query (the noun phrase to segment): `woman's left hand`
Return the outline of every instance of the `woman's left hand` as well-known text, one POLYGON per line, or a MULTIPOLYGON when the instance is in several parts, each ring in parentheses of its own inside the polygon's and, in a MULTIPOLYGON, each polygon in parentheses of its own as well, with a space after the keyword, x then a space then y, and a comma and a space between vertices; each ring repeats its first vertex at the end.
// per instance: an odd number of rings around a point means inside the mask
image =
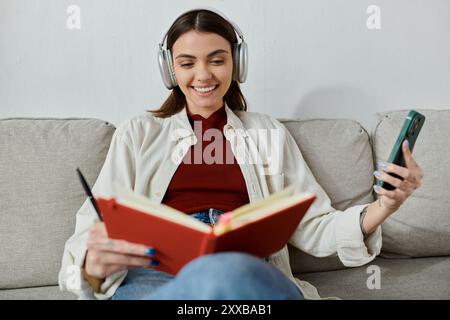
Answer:
POLYGON ((385 189, 378 186, 374 187, 375 191, 379 196, 380 205, 386 209, 391 214, 397 210, 403 203, 415 190, 421 186, 424 174, 422 169, 413 158, 409 148, 408 141, 405 140, 402 146, 406 167, 399 166, 392 163, 378 163, 378 170, 373 173, 378 180, 382 180, 397 188, 391 191, 385 189), (388 173, 394 173, 403 178, 404 180, 389 175, 388 173), (380 176, 377 176, 377 172, 379 172, 380 176))

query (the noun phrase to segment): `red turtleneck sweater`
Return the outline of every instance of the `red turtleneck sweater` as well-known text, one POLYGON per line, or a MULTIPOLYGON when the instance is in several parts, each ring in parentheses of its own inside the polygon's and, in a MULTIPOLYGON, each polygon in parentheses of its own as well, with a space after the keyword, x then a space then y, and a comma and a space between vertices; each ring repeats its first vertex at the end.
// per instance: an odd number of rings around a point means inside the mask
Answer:
POLYGON ((223 135, 223 128, 227 121, 226 110, 223 106, 206 119, 200 115, 191 114, 187 109, 188 118, 197 138, 197 144, 202 144, 200 153, 200 145, 191 147, 177 169, 170 183, 163 199, 162 203, 189 214, 211 208, 215 208, 226 212, 248 203, 249 199, 244 179, 239 166, 231 150, 230 144, 223 135), (215 129, 220 137, 215 141, 216 135, 204 136, 207 129, 215 129), (215 150, 222 150, 221 154, 216 155, 215 150), (231 161, 226 162, 228 157, 231 161), (212 141, 204 141, 207 139, 212 141))

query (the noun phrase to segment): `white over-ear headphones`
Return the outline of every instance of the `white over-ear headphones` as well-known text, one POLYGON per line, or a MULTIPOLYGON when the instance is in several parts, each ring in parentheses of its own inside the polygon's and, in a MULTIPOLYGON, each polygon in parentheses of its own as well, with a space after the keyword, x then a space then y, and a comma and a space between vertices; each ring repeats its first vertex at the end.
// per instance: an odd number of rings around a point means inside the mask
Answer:
MULTIPOLYGON (((233 44, 233 80, 243 83, 247 79, 248 59, 248 49, 243 37, 242 33, 238 26, 215 9, 203 7, 202 8, 192 9, 184 13, 203 9, 211 11, 221 16, 230 23, 241 40, 241 42, 233 44)), ((167 35, 168 31, 166 31, 163 36, 159 44, 158 61, 159 68, 164 85, 169 89, 172 89, 178 85, 176 79, 173 64, 172 55, 171 51, 167 47, 167 35)))

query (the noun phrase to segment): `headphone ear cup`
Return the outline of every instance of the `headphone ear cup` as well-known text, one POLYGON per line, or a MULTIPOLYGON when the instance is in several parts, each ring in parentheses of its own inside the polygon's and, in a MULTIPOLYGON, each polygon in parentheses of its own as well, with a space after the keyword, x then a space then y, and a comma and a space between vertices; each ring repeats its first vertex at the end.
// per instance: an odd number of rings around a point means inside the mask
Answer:
POLYGON ((245 82, 247 77, 247 73, 248 61, 247 63, 248 55, 248 50, 247 45, 244 41, 240 43, 235 43, 233 47, 233 51, 234 55, 233 60, 233 80, 237 81, 241 83, 245 82))
POLYGON ((233 81, 239 81, 240 59, 239 57, 240 53, 240 45, 237 43, 236 42, 233 46, 233 73, 232 77, 233 81))
POLYGON ((167 55, 164 49, 160 49, 158 52, 158 64, 160 73, 164 84, 168 89, 172 89, 172 86, 170 73, 169 66, 167 62, 167 55))
POLYGON ((239 72, 238 77, 240 83, 244 83, 246 81, 248 69, 248 48, 246 42, 241 42, 239 45, 239 56, 238 54, 239 60, 239 72))
POLYGON ((172 88, 176 87, 178 84, 176 79, 175 74, 173 63, 171 50, 169 49, 166 50, 167 56, 167 60, 169 72, 170 77, 171 81, 172 88))
POLYGON ((172 64, 172 59, 171 55, 170 50, 162 49, 160 49, 158 53, 158 63, 161 76, 164 84, 169 90, 172 89, 177 86, 177 82, 175 77, 174 70, 172 64))

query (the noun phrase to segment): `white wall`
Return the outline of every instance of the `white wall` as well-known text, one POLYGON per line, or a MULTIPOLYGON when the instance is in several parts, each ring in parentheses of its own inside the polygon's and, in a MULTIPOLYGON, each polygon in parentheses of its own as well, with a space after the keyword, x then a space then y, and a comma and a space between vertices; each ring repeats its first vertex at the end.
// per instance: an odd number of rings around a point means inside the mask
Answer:
POLYGON ((160 78, 156 60, 157 45, 162 34, 179 14, 188 9, 204 4, 217 8, 239 25, 249 46, 250 63, 248 81, 241 87, 252 111, 263 112, 277 117, 316 118, 354 118, 371 131, 375 112, 398 109, 444 109, 450 107, 450 0, 303 0, 213 0, 209 1, 87 0, 0 0, 0 117, 92 117, 104 119, 116 124, 147 109, 157 109, 168 94, 160 78), (72 4, 78 5, 81 10, 81 30, 70 30, 65 26, 68 18, 67 7, 72 4), (381 8, 381 30, 369 30, 366 25, 369 14, 365 11, 370 4, 381 8))

